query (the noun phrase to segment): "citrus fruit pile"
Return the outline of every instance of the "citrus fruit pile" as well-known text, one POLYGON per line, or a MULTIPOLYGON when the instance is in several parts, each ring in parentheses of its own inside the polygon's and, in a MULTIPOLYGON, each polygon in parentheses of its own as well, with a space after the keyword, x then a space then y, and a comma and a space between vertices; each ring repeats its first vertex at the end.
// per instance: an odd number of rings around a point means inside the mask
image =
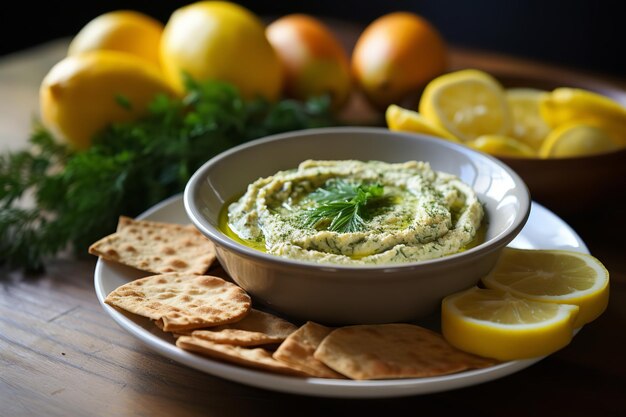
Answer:
POLYGON ((122 10, 102 14, 91 21, 76 34, 68 49, 68 56, 53 67, 43 81, 40 91, 40 111, 44 126, 75 149, 88 149, 94 135, 110 124, 134 120, 147 113, 148 102, 158 93, 176 96, 185 94, 187 79, 220 81, 234 85, 244 99, 262 98, 272 102, 286 97, 302 100, 323 95, 330 97, 333 111, 340 110, 356 87, 361 89, 367 99, 381 110, 424 86, 430 80, 444 72, 448 48, 436 28, 416 14, 407 12, 390 13, 377 19, 361 33, 351 57, 333 32, 320 20, 309 15, 295 14, 283 16, 266 26, 253 12, 237 4, 225 1, 198 1, 174 10, 165 25, 149 16, 136 11, 122 10))
POLYGON ((465 351, 502 360, 512 360, 544 356, 564 347, 570 342, 576 329, 600 316, 607 306, 609 294, 609 272, 594 256, 578 252, 558 250, 528 250, 505 248, 495 267, 482 281, 484 288, 475 287, 446 297, 442 303, 442 333, 451 344, 465 351))
POLYGON ((245 98, 260 96, 272 101, 278 97, 282 83, 281 63, 265 35, 265 26, 259 18, 246 9, 233 3, 217 1, 203 1, 184 6, 175 11, 165 25, 146 15, 135 11, 114 11, 98 16, 81 29, 70 43, 67 57, 56 64, 43 80, 40 90, 40 108, 43 124, 59 138, 77 150, 89 148, 93 136, 111 123, 132 121, 146 114, 148 105, 158 93, 176 96, 184 94, 185 76, 200 80, 211 79, 233 83, 245 98))
POLYGON ((463 143, 475 149, 498 156, 522 158, 569 158, 610 152, 626 147, 626 108, 613 100, 589 91, 573 88, 558 88, 550 92, 527 88, 506 89, 488 73, 473 69, 469 69, 446 74, 435 78, 426 86, 419 103, 419 112, 393 105, 386 109, 386 118, 389 129, 427 134, 463 143))

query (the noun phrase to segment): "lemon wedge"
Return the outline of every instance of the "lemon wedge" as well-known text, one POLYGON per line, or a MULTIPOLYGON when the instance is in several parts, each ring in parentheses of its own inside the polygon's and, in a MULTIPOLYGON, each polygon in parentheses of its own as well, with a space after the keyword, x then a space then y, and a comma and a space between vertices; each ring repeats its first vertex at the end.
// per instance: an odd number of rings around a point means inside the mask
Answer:
POLYGON ((456 137, 464 141, 474 139, 485 134, 492 134, 507 135, 511 128, 511 115, 502 86, 490 75, 482 71, 470 69, 446 74, 436 78, 426 86, 419 103, 419 112, 427 119, 448 131, 456 137))
POLYGON ((516 139, 501 135, 484 135, 468 142, 467 145, 474 149, 497 156, 525 158, 531 158, 537 156, 536 152, 528 145, 516 139))
POLYGON ((599 260, 590 255, 573 251, 553 250, 528 250, 505 248, 502 253, 495 267, 483 280, 484 285, 490 288, 506 291, 516 296, 522 297, 537 301, 562 304, 575 305, 579 306, 579 313, 574 326, 579 327, 597 318, 607 307, 609 296, 609 273, 599 260))
POLYGON ((563 88, 554 89, 549 95, 542 98, 540 104, 540 113, 549 126, 554 128, 566 123, 575 121, 591 119, 609 120, 615 123, 626 125, 626 108, 619 103, 605 96, 586 90, 574 88, 563 88))
POLYGON ((597 127, 605 133, 616 143, 621 146, 626 146, 626 110, 625 106, 605 96, 582 89, 570 88, 558 88, 540 100, 540 114, 550 127, 555 128, 576 123, 597 127))
POLYGON ((554 352, 566 346, 573 338, 574 322, 578 310, 578 306, 538 302, 518 297, 506 292, 490 289, 473 288, 447 297, 442 301, 442 332, 447 341, 456 347, 464 351, 505 361, 543 356, 554 352))
POLYGON ((563 125, 551 131, 539 150, 539 155, 544 158, 559 158, 578 157, 611 152, 621 148, 602 128, 587 124, 582 124, 574 122, 563 125))
POLYGON ((385 113, 386 122, 390 130, 417 133, 421 133, 446 139, 455 142, 461 142, 449 132, 421 116, 418 112, 411 110, 392 104, 387 109, 385 113))
POLYGON ((512 125, 511 136, 523 142, 527 145, 536 150, 540 147, 542 142, 550 131, 550 127, 546 123, 540 113, 540 101, 550 94, 546 91, 528 88, 512 88, 505 91, 506 98, 512 115, 512 125))

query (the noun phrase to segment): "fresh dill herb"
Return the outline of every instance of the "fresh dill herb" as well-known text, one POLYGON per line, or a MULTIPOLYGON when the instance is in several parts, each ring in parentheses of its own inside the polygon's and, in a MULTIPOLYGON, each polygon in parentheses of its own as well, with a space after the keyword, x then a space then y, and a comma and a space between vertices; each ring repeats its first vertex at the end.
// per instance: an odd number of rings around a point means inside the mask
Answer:
MULTIPOLYGON (((187 79, 187 95, 181 99, 159 95, 151 102, 149 116, 137 121, 112 125, 95 137, 91 147, 82 151, 73 151, 60 143, 44 127, 36 127, 31 135, 28 149, 0 155, 0 267, 8 268, 41 269, 47 260, 65 249, 71 249, 77 254, 85 254, 88 246, 100 238, 114 231, 120 214, 133 217, 162 200, 183 190, 191 174, 204 162, 218 153, 249 140, 271 134, 293 130, 333 125, 329 99, 324 97, 307 101, 283 100, 273 103, 260 99, 245 102, 233 85, 214 81, 201 83, 187 79), (23 204, 25 200, 35 204, 23 204)), ((123 107, 133 106, 130 102, 118 96, 118 104, 123 107)))
POLYGON ((362 230, 365 226, 364 211, 368 204, 371 204, 382 199, 384 191, 383 186, 379 184, 366 185, 362 184, 353 184, 343 180, 332 180, 327 183, 326 188, 321 187, 307 197, 319 205, 304 211, 304 223, 306 227, 318 228, 323 224, 327 230, 343 233, 348 233, 362 230))

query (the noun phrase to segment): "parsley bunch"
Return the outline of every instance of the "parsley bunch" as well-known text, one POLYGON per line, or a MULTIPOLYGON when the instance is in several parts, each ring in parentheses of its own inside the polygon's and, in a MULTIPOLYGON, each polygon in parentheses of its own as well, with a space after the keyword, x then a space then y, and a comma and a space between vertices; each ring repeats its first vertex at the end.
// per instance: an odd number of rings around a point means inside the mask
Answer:
POLYGON ((182 99, 157 96, 151 104, 148 116, 138 121, 113 125, 97 136, 89 149, 75 152, 58 143, 50 132, 39 126, 35 128, 27 150, 0 155, 0 266, 41 270, 46 259, 67 248, 83 255, 90 244, 115 230, 119 215, 135 216, 151 206, 174 194, 182 191, 191 174, 209 158, 229 148, 261 136, 293 130, 333 125, 328 98, 313 99, 306 102, 287 100, 272 103, 259 99, 245 102, 232 85, 218 82, 199 83, 188 79, 188 94, 182 99), (22 204, 25 196, 33 197, 34 207, 22 204))

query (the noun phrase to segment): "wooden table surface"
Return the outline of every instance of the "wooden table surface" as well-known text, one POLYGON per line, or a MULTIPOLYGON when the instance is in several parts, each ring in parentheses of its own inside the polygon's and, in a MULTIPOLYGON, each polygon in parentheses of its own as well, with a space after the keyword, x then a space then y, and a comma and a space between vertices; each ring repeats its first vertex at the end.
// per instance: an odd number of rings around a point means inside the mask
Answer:
MULTIPOLYGON (((626 416, 626 264, 624 260, 624 205, 596 211, 574 212, 562 217, 579 233, 590 249, 607 267, 611 274, 611 297, 608 309, 598 320, 584 327, 569 346, 525 370, 492 382, 437 394, 387 399, 334 399, 299 396, 258 389, 227 381, 186 367, 154 353, 116 324, 106 315, 96 299, 93 282, 95 260, 59 259, 51 262, 44 275, 30 276, 17 271, 0 277, 0 417, 36 416, 265 416, 318 416, 322 413, 367 416, 388 416, 410 411, 411 415, 450 415, 453 411, 484 416, 626 416)), ((64 54, 67 41, 60 40, 29 51, 0 59, 0 151, 23 147, 37 108, 37 93, 39 82, 52 64, 64 54)), ((453 50, 452 67, 517 68, 538 76, 551 74, 562 80, 590 80, 586 75, 523 60, 472 51, 453 50)), ((592 81, 600 90, 616 81, 624 88, 626 81, 593 77, 592 81)))

